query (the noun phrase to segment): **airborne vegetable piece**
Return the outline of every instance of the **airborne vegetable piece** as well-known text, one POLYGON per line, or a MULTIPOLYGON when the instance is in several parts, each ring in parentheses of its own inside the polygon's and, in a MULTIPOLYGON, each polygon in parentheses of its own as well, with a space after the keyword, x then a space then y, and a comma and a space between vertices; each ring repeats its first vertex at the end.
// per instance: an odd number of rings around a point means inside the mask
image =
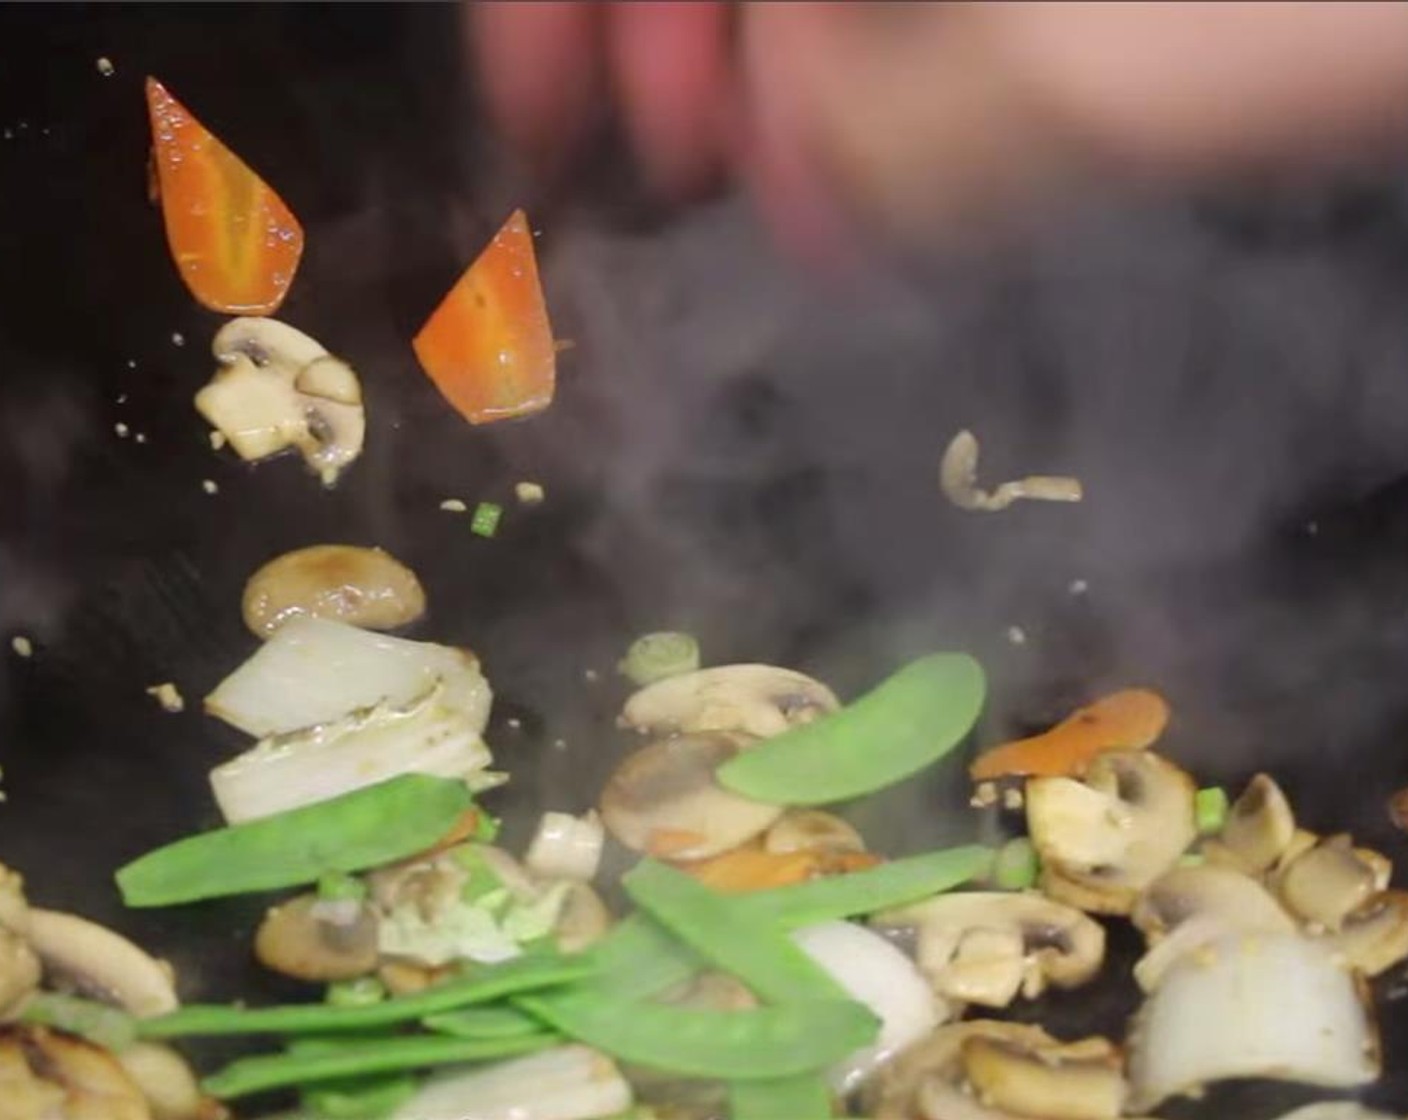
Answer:
POLYGON ((970 768, 970 775, 976 782, 1010 776, 1079 776, 1098 753, 1113 749, 1141 749, 1156 741, 1170 718, 1168 703, 1157 693, 1143 688, 1118 691, 1080 709, 1044 733, 998 746, 980 755, 970 768))
POLYGON ((985 693, 985 677, 978 663, 964 654, 931 654, 910 663, 867 694, 840 711, 792 729, 733 758, 719 768, 718 780, 725 788, 759 801, 797 805, 829 804, 866 794, 899 782, 941 758, 965 737, 977 719, 985 693))
POLYGON ((416 335, 412 345, 423 368, 445 398, 473 425, 530 415, 548 407, 555 389, 555 346, 539 279, 531 232, 523 210, 514 212, 416 335))
POLYGON ((302 253, 304 237, 300 223, 280 197, 236 155, 210 132, 153 77, 146 80, 146 97, 153 138, 153 152, 168 243, 174 261, 192 295, 209 310, 231 314, 269 315, 280 306, 292 282, 302 253))
POLYGON ((152 852, 118 870, 116 878, 126 904, 133 907, 160 906, 238 894, 275 890, 314 882, 330 871, 355 872, 401 859, 433 846, 473 803, 463 782, 416 774, 403 776, 319 803, 234 826, 189 837, 152 852))

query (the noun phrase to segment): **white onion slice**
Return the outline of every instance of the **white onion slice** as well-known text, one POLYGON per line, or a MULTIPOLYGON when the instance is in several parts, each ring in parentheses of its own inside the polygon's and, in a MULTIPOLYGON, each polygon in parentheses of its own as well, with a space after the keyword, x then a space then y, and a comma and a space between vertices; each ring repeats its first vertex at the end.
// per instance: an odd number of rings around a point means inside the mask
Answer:
POLYGON ((832 921, 804 927, 791 933, 795 943, 834 978, 847 993, 871 1010, 881 1021, 881 1032, 873 1044, 851 1055, 830 1072, 832 1088, 845 1096, 895 1054, 918 1041, 940 1024, 948 1012, 910 958, 884 937, 865 927, 846 921, 832 921))
POLYGON ((1171 968, 1140 1010, 1128 1043, 1131 1110, 1146 1110, 1177 1094, 1192 1092, 1211 1082, 1233 1078, 1266 1078, 1337 1088, 1354 1087, 1372 1082, 1380 1072, 1377 1040, 1369 1009, 1355 977, 1336 964, 1327 949, 1299 935, 1237 934, 1202 947, 1171 968))
POLYGON ((397 638, 326 619, 295 618, 279 628, 255 654, 220 683, 204 702, 209 713, 258 738, 297 731, 342 719, 351 713, 385 703, 402 708, 425 694, 437 680, 443 683, 443 704, 464 711, 473 734, 484 731, 492 695, 474 655, 458 648, 397 638))
POLYGON ((325 726, 267 740, 211 771, 210 782, 216 800, 228 824, 250 820, 321 801, 407 773, 420 773, 449 778, 468 778, 493 761, 470 716, 462 708, 447 706, 439 685, 405 709, 383 705, 325 726))
POLYGON ((632 1103, 631 1089, 612 1061, 596 1051, 582 1045, 566 1045, 514 1060, 437 1074, 393 1114, 393 1120, 599 1120, 625 1111, 632 1103))
POLYGON ((524 859, 527 869, 542 878, 586 882, 594 878, 600 864, 605 838, 604 828, 596 811, 590 811, 581 818, 559 812, 544 813, 524 859))
POLYGON ((1370 1110, 1356 1102, 1350 1101, 1334 1101, 1307 1105, 1283 1115, 1279 1120, 1402 1120, 1386 1113, 1370 1110))

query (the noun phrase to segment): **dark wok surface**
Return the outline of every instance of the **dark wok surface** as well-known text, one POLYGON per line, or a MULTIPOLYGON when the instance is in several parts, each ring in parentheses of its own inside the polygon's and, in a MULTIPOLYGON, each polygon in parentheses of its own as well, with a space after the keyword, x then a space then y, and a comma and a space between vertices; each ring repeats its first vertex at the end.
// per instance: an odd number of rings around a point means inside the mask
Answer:
MULTIPOLYGON (((149 914, 122 913, 109 874, 121 861, 214 819, 204 772, 239 741, 196 711, 163 715, 142 689, 170 679, 194 702, 254 646, 238 620, 238 589, 255 565, 291 547, 328 540, 381 544, 413 566, 428 586, 432 615, 415 633, 477 648, 499 696, 491 742, 516 781, 497 803, 520 838, 539 807, 585 808, 622 746, 610 724, 622 694, 611 668, 634 633, 675 626, 700 634, 709 660, 769 659, 815 671, 849 695, 921 648, 968 648, 989 665, 993 689, 981 741, 1033 727, 1104 688, 1146 681, 1168 692, 1177 715, 1165 749, 1209 783, 1273 769, 1314 830, 1348 829, 1402 862, 1408 849, 1385 816, 1386 794, 1408 780, 1408 488, 1408 196, 1387 176, 1328 192, 1275 189, 1076 217, 1003 258, 846 288, 810 288, 766 255, 743 207, 727 202, 670 221, 642 206, 617 172, 599 169, 552 196, 519 191, 474 131, 450 7, 71 7, 0 8, 0 633, 31 636, 35 658, 5 657, 0 682, 0 857, 28 873, 34 898, 114 923, 175 961, 188 998, 276 995, 245 961, 257 901, 149 914), (208 341, 219 320, 194 307, 169 264, 157 214, 145 201, 143 75, 153 72, 275 184, 306 223, 309 249, 284 316, 349 358, 362 374, 371 424, 367 452, 338 488, 325 493, 291 460, 250 469, 211 451, 189 398, 209 373, 208 341), (513 202, 532 202, 556 328, 578 345, 562 362, 559 401, 532 423, 486 431, 463 426, 421 378, 405 340, 513 202), (980 433, 991 472, 1072 471, 1086 480, 1087 502, 979 517, 951 510, 936 493, 938 451, 965 424, 980 433), (485 542, 437 504, 446 496, 508 505, 500 537, 485 542), (550 499, 532 512, 512 506, 512 483, 540 479, 550 499)), ((961 787, 937 776, 856 810, 878 848, 899 853, 973 834, 961 787)), ((1389 1072, 1372 1099, 1408 1110, 1408 1015, 1393 1001, 1383 1008, 1389 1072)), ((1059 1030, 1113 1029, 1128 998, 1077 992, 1054 1009, 1059 1030)), ((1235 1086, 1197 1114, 1269 1117, 1297 1095, 1235 1086)))

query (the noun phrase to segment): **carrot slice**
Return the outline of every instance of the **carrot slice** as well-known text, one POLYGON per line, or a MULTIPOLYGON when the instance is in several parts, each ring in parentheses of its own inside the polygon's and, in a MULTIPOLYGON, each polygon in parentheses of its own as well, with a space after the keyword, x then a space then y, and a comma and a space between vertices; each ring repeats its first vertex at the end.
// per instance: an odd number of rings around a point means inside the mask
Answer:
POLYGON ((190 292, 203 306, 218 312, 242 315, 268 315, 278 308, 288 291, 301 258, 304 240, 301 224, 280 197, 232 151, 210 132, 154 78, 147 78, 146 90, 159 195, 171 254, 190 292))
POLYGON ((1162 732, 1169 717, 1169 705, 1158 693, 1143 688, 1116 692, 1076 711, 1054 727, 1039 735, 1006 743, 980 755, 970 767, 970 775, 976 782, 1011 776, 1077 776, 1096 755, 1111 748, 1142 749, 1155 741, 1162 732))
POLYGON ((474 425, 539 413, 551 403, 555 387, 556 352, 536 263, 532 234, 522 209, 513 213, 485 249, 453 287, 413 340, 413 348, 424 370, 449 403, 474 425))
POLYGON ((707 859, 673 865, 720 893, 742 893, 801 883, 818 877, 841 874, 874 866, 881 861, 870 853, 805 850, 782 853, 769 852, 757 846, 744 846, 707 859))

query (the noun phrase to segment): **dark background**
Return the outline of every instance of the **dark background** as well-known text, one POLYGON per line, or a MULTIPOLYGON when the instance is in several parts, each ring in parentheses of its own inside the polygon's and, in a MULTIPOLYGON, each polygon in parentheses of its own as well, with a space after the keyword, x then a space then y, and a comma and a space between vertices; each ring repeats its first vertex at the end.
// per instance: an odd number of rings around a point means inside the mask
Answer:
MULTIPOLYGON (((1174 702, 1168 752, 1211 784, 1272 768, 1313 830, 1346 829, 1401 860, 1385 800, 1408 776, 1408 205, 1401 176, 1387 172, 1330 184, 1253 183, 1202 197, 1112 201, 1068 214, 1002 254, 874 273, 855 283, 815 283, 774 258, 740 199, 673 216, 647 204, 610 148, 553 192, 517 181, 477 126, 454 6, 64 6, 0 7, 0 632, 34 640, 31 661, 2 652, 0 856, 27 874, 34 899, 112 922, 176 961, 188 999, 274 994, 245 961, 258 901, 149 914, 122 913, 109 874, 124 860, 215 818, 204 775, 240 738, 199 714, 199 697, 254 648, 238 619, 239 588, 259 562, 295 546, 335 540, 382 545, 410 564, 427 584, 432 611, 415 635, 475 647, 499 696, 490 742, 515 782, 496 802, 521 837, 540 807, 584 809, 622 746, 610 723, 622 695, 614 663, 635 633, 676 626, 700 635, 708 661, 773 660, 817 672, 848 696, 924 648, 969 648, 990 668, 992 697, 979 742, 1029 729, 1112 686, 1151 683, 1174 702), (352 361, 369 400, 368 450, 335 490, 325 491, 289 458, 251 468, 212 450, 189 400, 211 371, 208 343, 220 320, 194 306, 169 262, 158 213, 145 200, 144 75, 153 73, 281 192, 306 225, 309 248, 281 315, 352 361), (529 205, 557 334, 572 340, 552 410, 524 424, 471 430, 418 372, 407 339, 514 204, 529 205), (1071 472, 1085 480, 1086 502, 978 516, 948 507, 936 486, 940 450, 965 425, 983 440, 985 477, 1071 472), (484 541, 437 505, 446 496, 506 504, 500 536, 484 541), (142 690, 167 679, 182 687, 188 712, 164 715, 142 690), (532 511, 512 503, 514 481, 542 481, 549 500, 532 511)), ((901 853, 975 833, 956 770, 856 810, 877 848, 901 853)), ((1390 1069, 1374 1099, 1408 1109, 1408 1019, 1392 1001, 1384 1006, 1390 1069)), ((1056 1010, 1062 1030, 1115 1029, 1129 993, 1068 996, 1056 1010)), ((1216 1096, 1202 1115, 1271 1116, 1295 1096, 1240 1087, 1216 1096)))

